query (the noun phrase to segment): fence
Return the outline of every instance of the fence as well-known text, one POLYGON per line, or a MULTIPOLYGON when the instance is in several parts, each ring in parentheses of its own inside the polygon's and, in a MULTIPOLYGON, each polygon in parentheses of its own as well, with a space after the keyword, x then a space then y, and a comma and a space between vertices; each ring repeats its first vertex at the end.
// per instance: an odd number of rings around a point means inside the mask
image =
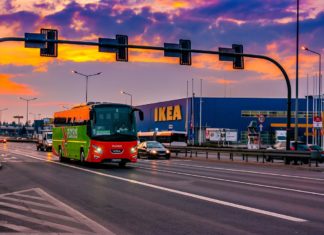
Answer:
POLYGON ((178 157, 181 152, 186 157, 197 157, 203 155, 207 160, 211 154, 216 154, 218 161, 227 157, 229 160, 234 161, 234 157, 240 157, 243 161, 248 162, 250 157, 253 157, 258 162, 262 161, 262 163, 269 162, 274 162, 274 160, 282 160, 286 164, 290 164, 290 162, 294 162, 294 164, 300 163, 301 164, 307 164, 312 167, 312 162, 315 162, 315 166, 318 167, 318 163, 323 163, 324 157, 321 157, 321 153, 317 151, 298 151, 276 150, 252 150, 248 149, 226 148, 219 148, 185 147, 170 147, 171 152, 172 152, 178 157))

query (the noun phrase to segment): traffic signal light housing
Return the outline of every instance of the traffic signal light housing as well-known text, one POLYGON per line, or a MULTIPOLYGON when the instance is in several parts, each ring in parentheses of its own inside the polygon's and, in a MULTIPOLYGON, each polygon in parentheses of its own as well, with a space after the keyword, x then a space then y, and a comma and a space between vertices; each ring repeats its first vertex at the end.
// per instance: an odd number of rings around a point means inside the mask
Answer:
MULTIPOLYGON (((51 57, 57 57, 58 55, 58 47, 57 43, 50 42, 46 42, 45 44, 45 48, 41 48, 40 51, 40 56, 51 57)), ((45 39, 54 40, 58 40, 58 30, 52 29, 44 29, 42 28, 40 32, 41 34, 45 35, 45 39)))
POLYGON ((128 36, 126 35, 116 35, 116 39, 106 38, 99 38, 99 52, 103 52, 116 53, 116 61, 122 61, 127 62, 128 60, 128 47, 117 46, 120 45, 128 45, 128 36))
MULTIPOLYGON (((122 61, 127 62, 128 60, 128 48, 126 47, 118 47, 116 53, 116 61, 122 61)), ((124 35, 116 35, 116 40, 118 44, 123 45, 128 45, 128 36, 124 35)))
MULTIPOLYGON (((180 55, 180 65, 191 65, 192 62, 191 57, 191 52, 186 51, 182 51, 180 55)), ((180 39, 179 41, 179 45, 180 49, 186 49, 190 50, 191 48, 191 41, 189 40, 180 39)))
MULTIPOLYGON (((235 56, 233 59, 233 69, 244 69, 244 60, 243 56, 235 56)), ((239 44, 232 44, 232 49, 233 49, 235 53, 241 53, 242 55, 243 51, 243 45, 239 44)))

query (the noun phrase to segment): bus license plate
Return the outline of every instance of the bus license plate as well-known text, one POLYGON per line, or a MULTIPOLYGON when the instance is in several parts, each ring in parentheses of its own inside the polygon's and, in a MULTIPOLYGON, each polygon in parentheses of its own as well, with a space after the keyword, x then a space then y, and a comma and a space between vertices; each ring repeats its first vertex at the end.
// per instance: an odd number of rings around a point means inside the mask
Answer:
POLYGON ((121 161, 121 159, 111 159, 111 162, 116 163, 122 162, 121 161))

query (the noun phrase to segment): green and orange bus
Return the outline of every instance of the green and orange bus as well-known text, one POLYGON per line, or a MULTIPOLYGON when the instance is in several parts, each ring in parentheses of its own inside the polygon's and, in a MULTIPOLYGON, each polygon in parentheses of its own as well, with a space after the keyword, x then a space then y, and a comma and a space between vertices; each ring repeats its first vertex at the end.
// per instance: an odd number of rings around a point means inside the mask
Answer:
POLYGON ((100 163, 108 162, 117 163, 122 167, 129 162, 137 162, 137 136, 135 112, 139 112, 139 119, 143 121, 143 111, 128 105, 109 103, 92 103, 85 105, 76 106, 71 109, 54 113, 53 142, 53 153, 59 157, 60 161, 71 159, 78 160, 83 163, 87 162, 100 163))

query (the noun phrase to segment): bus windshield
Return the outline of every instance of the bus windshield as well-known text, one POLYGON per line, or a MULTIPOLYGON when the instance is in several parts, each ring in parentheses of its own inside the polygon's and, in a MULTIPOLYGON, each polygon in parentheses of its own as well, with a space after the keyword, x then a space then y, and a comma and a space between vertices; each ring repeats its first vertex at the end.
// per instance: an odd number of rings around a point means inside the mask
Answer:
POLYGON ((109 107, 100 107, 94 108, 94 117, 92 123, 91 133, 93 138, 111 140, 116 139, 121 140, 122 136, 126 137, 128 141, 130 137, 134 137, 134 141, 136 138, 136 128, 135 117, 134 113, 130 107, 116 106, 109 107))

